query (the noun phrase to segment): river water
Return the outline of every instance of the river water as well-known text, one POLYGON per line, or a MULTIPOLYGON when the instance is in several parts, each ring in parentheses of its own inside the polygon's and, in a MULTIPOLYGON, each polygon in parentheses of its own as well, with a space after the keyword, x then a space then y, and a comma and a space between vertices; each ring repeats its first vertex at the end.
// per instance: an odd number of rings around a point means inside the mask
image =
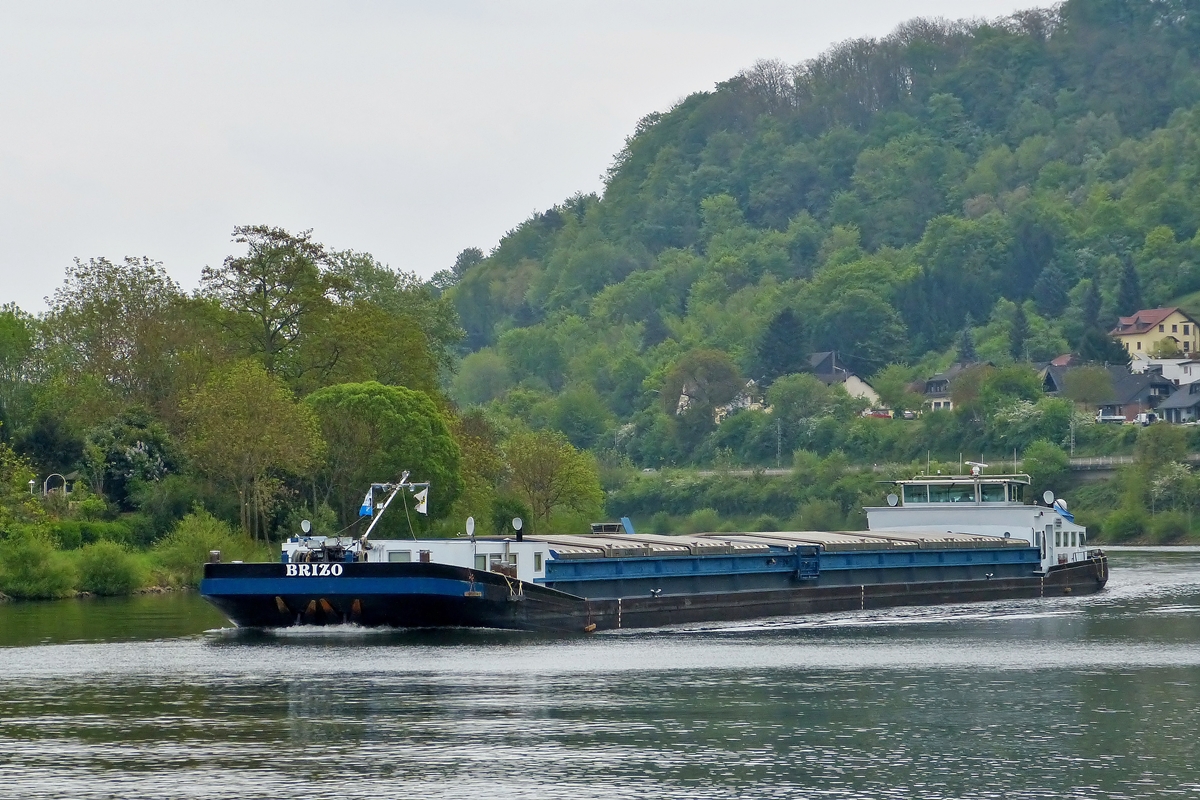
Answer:
POLYGON ((326 629, 265 634, 231 630, 194 595, 0 605, 0 797, 41 798, 1088 798, 1200 797, 1200 549, 1112 552, 1110 587, 1095 596, 842 614, 563 638, 494 632, 401 633, 326 629))

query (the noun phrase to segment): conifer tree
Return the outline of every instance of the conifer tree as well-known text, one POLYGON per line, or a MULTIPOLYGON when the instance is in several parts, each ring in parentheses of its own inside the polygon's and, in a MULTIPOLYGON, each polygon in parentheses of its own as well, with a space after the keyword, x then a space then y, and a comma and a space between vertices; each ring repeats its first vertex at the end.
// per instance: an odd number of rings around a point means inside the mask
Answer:
POLYGON ((973 320, 969 312, 965 319, 963 328, 960 333, 958 345, 958 361, 962 363, 973 363, 979 360, 975 347, 974 339, 972 331, 973 324, 973 320))
POLYGON ((1093 279, 1088 282, 1088 286, 1082 301, 1082 315, 1085 326, 1090 329, 1100 327, 1099 319, 1101 308, 1101 298, 1098 286, 1098 280, 1093 279))
POLYGON ((1025 359, 1026 343, 1029 337, 1029 324, 1023 306, 1018 303, 1013 318, 1012 327, 1010 333, 1010 353, 1015 361, 1020 361, 1025 359))
POLYGON ((785 308, 773 317, 768 324, 759 345, 759 361, 764 379, 769 382, 783 375, 801 372, 807 364, 807 353, 804 345, 805 339, 803 326, 791 308, 785 308))
POLYGON ((1132 261, 1127 259, 1121 277, 1118 294, 1118 314, 1131 315, 1142 307, 1142 299, 1139 278, 1132 261))
POLYGON ((1038 312, 1046 317, 1057 317, 1067 308, 1070 284, 1058 264, 1052 263, 1044 269, 1034 286, 1034 299, 1038 312))

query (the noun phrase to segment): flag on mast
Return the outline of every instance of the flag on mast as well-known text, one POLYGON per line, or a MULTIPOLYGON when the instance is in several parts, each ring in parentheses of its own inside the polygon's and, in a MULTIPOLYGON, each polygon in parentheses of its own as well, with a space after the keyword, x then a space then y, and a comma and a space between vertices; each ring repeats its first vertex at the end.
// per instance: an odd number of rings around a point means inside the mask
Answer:
POLYGON ((359 510, 359 517, 369 516, 373 516, 373 489, 369 489, 359 510))
POLYGON ((428 486, 413 496, 416 503, 415 509, 417 513, 427 514, 428 486))

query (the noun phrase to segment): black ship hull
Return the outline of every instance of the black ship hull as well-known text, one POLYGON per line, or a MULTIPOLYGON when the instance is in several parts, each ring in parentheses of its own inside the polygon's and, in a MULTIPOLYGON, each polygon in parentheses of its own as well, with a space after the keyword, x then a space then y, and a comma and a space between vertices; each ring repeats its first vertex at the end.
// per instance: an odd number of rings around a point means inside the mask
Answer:
POLYGON ((579 632, 884 608, 1089 594, 1103 589, 1108 577, 1107 558, 1096 550, 1088 559, 1053 567, 1045 573, 975 579, 824 585, 811 581, 764 589, 587 598, 493 573, 433 563, 351 563, 340 565, 336 575, 291 577, 277 564, 207 564, 201 593, 239 627, 269 628, 352 623, 368 626, 404 628, 473 627, 534 631, 579 632))

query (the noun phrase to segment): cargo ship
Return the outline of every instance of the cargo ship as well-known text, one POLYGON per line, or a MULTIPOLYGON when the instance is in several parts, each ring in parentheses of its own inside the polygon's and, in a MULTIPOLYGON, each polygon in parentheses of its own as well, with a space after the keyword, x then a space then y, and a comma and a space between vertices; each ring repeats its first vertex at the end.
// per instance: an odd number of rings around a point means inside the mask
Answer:
POLYGON ((927 475, 895 482, 886 506, 866 508, 868 531, 791 531, 662 535, 638 533, 630 521, 592 525, 593 533, 523 535, 519 518, 510 536, 475 536, 469 519, 467 535, 453 539, 370 539, 370 535, 396 496, 429 487, 406 481, 373 485, 362 511, 373 519, 363 536, 347 539, 306 534, 284 542, 279 563, 223 563, 214 551, 204 569, 200 592, 238 626, 263 628, 347 624, 401 628, 472 627, 537 631, 582 632, 892 607, 1086 594, 1102 590, 1109 576, 1106 555, 1087 543, 1086 531, 1048 491, 1042 504, 1025 501, 1031 478, 1024 474, 984 475, 977 466, 970 475, 927 475))

